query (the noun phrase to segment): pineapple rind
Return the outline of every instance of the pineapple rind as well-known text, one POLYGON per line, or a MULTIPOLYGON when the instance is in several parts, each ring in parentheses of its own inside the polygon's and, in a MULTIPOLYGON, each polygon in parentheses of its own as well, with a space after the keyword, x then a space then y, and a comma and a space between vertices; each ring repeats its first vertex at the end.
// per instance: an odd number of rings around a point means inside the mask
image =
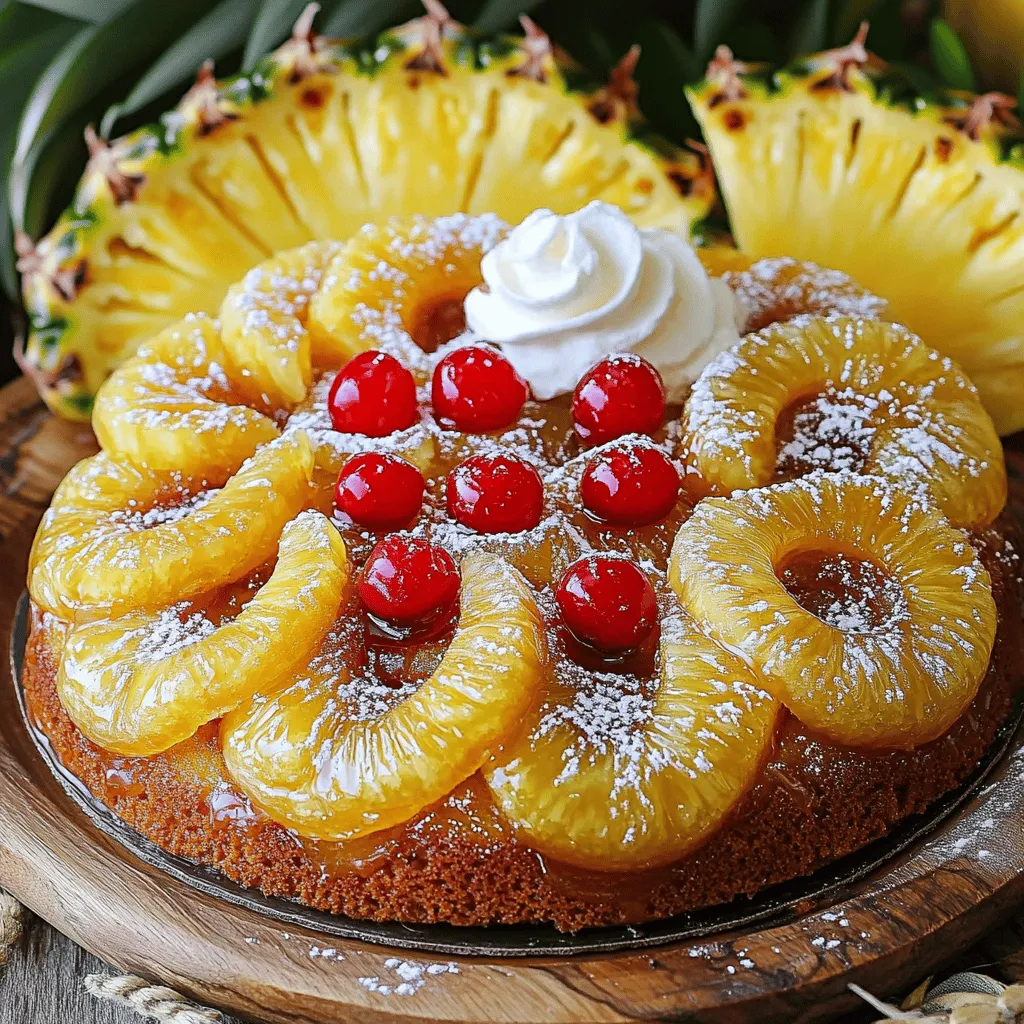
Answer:
POLYGON ((405 67, 425 50, 422 25, 414 21, 367 46, 323 43, 300 76, 295 46, 288 43, 250 75, 220 83, 216 102, 217 122, 209 124, 209 107, 192 95, 162 121, 115 142, 107 155, 125 191, 117 195, 96 160, 90 163, 69 209, 37 247, 39 269, 24 276, 23 293, 31 324, 24 359, 52 410, 71 419, 86 419, 101 381, 145 339, 190 312, 216 313, 228 286, 260 261, 313 239, 345 239, 364 223, 414 213, 431 215, 486 208, 511 221, 541 205, 569 211, 597 196, 619 204, 641 224, 690 230, 711 207, 713 192, 698 154, 634 141, 634 114, 620 111, 601 123, 589 110, 587 94, 574 91, 572 67, 562 55, 543 61, 544 84, 516 72, 526 59, 520 41, 508 36, 487 42, 451 26, 442 43, 444 73, 405 67))
POLYGON ((892 318, 906 324, 929 344, 960 362, 973 380, 1002 435, 1024 427, 1024 406, 1015 397, 1024 391, 1024 177, 1016 135, 997 123, 987 124, 973 140, 951 123, 965 113, 966 99, 948 94, 931 103, 894 101, 883 80, 854 69, 848 90, 823 87, 824 71, 801 75, 786 70, 774 76, 769 88, 762 77, 743 77, 744 98, 720 100, 714 83, 705 82, 690 90, 690 100, 707 140, 737 241, 753 257, 789 255, 847 272, 863 286, 889 300, 892 318))

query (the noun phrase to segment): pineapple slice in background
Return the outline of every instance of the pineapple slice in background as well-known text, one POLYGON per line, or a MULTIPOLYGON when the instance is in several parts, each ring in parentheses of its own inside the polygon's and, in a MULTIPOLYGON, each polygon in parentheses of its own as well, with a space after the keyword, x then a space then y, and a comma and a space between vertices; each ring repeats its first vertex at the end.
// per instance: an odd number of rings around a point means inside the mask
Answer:
POLYGON ((958 361, 972 378, 1002 435, 1024 428, 1024 142, 1008 97, 945 93, 933 101, 910 94, 900 75, 866 53, 863 29, 851 46, 814 56, 775 74, 740 63, 721 47, 704 80, 689 91, 691 103, 706 138, 737 242, 752 258, 787 255, 844 271, 865 287, 888 300, 892 319, 905 323, 928 344, 958 361))
POLYGON ((23 292, 31 328, 22 362, 56 413, 87 419, 95 392, 109 373, 145 340, 188 312, 216 313, 229 285, 263 260, 313 239, 344 240, 363 224, 399 215, 490 211, 513 223, 538 206, 568 213, 596 197, 618 204, 640 224, 689 231, 710 209, 713 187, 703 155, 672 148, 640 130, 628 60, 603 89, 579 91, 580 71, 527 19, 527 37, 484 36, 464 30, 433 3, 427 15, 363 44, 330 41, 312 34, 308 9, 291 39, 250 73, 219 84, 207 66, 177 108, 153 126, 110 144, 90 135, 91 158, 70 208, 24 262, 23 292))

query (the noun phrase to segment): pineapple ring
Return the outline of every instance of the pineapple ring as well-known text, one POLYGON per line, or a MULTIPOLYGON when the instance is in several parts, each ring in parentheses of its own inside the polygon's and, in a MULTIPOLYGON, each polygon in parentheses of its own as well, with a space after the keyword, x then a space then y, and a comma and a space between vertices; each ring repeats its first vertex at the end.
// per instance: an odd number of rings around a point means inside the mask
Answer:
POLYGON ((749 660, 769 689, 807 726, 844 745, 909 749, 943 734, 960 716, 976 694, 988 666, 996 629, 996 610, 988 574, 962 531, 949 525, 938 513, 891 487, 882 479, 846 474, 818 474, 733 497, 703 500, 675 537, 670 565, 670 580, 684 606, 721 642, 749 660), (877 566, 886 576, 886 595, 860 594, 861 600, 880 600, 884 620, 877 624, 846 614, 841 603, 829 622, 806 610, 786 589, 776 572, 794 554, 820 551, 854 557, 877 566))
POLYGON ((139 608, 163 607, 238 579, 274 555, 283 526, 309 504, 314 451, 306 434, 294 431, 261 448, 223 488, 209 495, 197 479, 182 481, 173 474, 161 474, 117 462, 104 452, 78 463, 59 486, 39 528, 30 557, 29 591, 37 606, 71 619, 79 608, 104 608, 114 614, 139 608), (185 496, 186 504, 168 509, 164 501, 185 496))
POLYGON ((231 711, 260 688, 273 686, 306 665, 337 615, 347 575, 346 548, 336 529, 320 514, 308 510, 286 525, 281 536, 277 563, 270 578, 233 620, 217 625, 198 612, 186 618, 187 605, 172 606, 158 613, 134 612, 123 617, 74 626, 67 638, 57 684, 62 704, 84 735, 107 750, 121 755, 150 756, 192 736, 200 726, 231 711))
POLYGON ((496 802, 526 844, 561 861, 589 869, 626 870, 659 866, 675 861, 702 843, 722 822, 752 784, 772 744, 779 707, 742 660, 705 636, 685 613, 675 609, 662 621, 660 685, 654 695, 624 690, 621 677, 587 679, 583 686, 557 682, 531 713, 520 739, 502 752, 501 759, 484 773, 496 802))
POLYGON ((359 685, 328 665, 305 675, 270 696, 262 696, 226 716, 220 729, 223 752, 230 775, 250 799, 276 821, 304 835, 329 840, 347 840, 401 823, 475 773, 533 705, 542 680, 545 643, 541 618, 527 584, 515 570, 497 556, 478 554, 467 557, 462 566, 461 608, 457 630, 435 673, 420 687, 377 718, 367 720, 349 710, 344 684, 359 685))
POLYGON ((811 436, 795 440, 802 454, 823 470, 854 469, 887 478, 899 487, 930 496, 952 523, 970 528, 985 525, 999 514, 1007 498, 1007 480, 999 437, 972 384, 956 364, 934 351, 903 326, 880 321, 806 316, 779 324, 747 337, 708 365, 694 384, 684 415, 684 441, 689 450, 688 462, 715 494, 767 485, 775 477, 778 454, 776 427, 781 415, 797 401, 816 395, 822 422, 811 436), (861 466, 850 456, 850 438, 858 438, 869 450, 861 466))
POLYGON ((470 216, 458 213, 448 217, 395 219, 383 226, 367 225, 344 246, 327 268, 323 285, 310 304, 308 327, 313 340, 314 362, 320 365, 342 365, 363 350, 384 346, 398 350, 406 364, 415 369, 424 366, 423 355, 461 332, 464 326, 462 301, 471 289, 482 283, 480 265, 483 255, 499 241, 507 229, 505 224, 492 215, 470 216))
POLYGON ((320 286, 325 268, 339 250, 339 243, 314 241, 300 247, 280 253, 251 269, 242 280, 229 288, 220 308, 222 341, 234 364, 245 369, 236 385, 253 404, 264 403, 285 408, 297 404, 307 395, 311 378, 311 343, 306 324, 311 298, 320 286))
POLYGON ((748 312, 745 332, 758 331, 771 324, 791 319, 799 315, 839 315, 864 319, 885 319, 888 312, 888 302, 863 288, 848 275, 840 271, 828 269, 811 262, 781 257, 749 261, 747 267, 730 267, 722 278, 738 296, 748 312))
POLYGON ((157 472, 178 471, 187 475, 207 474, 214 466, 224 482, 261 445, 273 440, 279 432, 272 420, 240 402, 224 369, 229 364, 216 322, 201 313, 174 324, 143 345, 134 356, 111 375, 98 392, 93 413, 93 427, 103 449, 118 458, 157 472))

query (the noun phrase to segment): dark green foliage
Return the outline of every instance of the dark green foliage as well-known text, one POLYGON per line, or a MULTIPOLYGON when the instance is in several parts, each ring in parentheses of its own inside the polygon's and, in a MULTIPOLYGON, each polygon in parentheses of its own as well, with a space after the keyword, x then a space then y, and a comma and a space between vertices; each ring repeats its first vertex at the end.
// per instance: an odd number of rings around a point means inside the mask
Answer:
MULTIPOLYGON (((80 133, 87 122, 100 122, 104 136, 156 120, 189 87, 202 61, 212 57, 219 77, 233 76, 228 87, 236 101, 258 101, 265 93, 265 55, 287 38, 304 0, 9 0, 0 0, 0 169, 9 199, 0 213, 0 278, 9 295, 17 288, 11 239, 15 227, 39 234, 68 201, 86 156, 80 133)), ((961 43, 943 21, 909 26, 903 0, 618 0, 450 0, 448 6, 454 18, 481 30, 459 50, 459 59, 480 68, 507 46, 496 33, 518 29, 518 15, 528 12, 558 43, 584 64, 574 88, 592 90, 635 41, 641 44, 642 56, 636 71, 641 106, 656 131, 680 143, 698 131, 682 94, 683 85, 698 79, 718 43, 727 43, 742 59, 784 62, 801 53, 847 42, 863 17, 872 20, 870 47, 906 71, 894 79, 894 89, 925 91, 938 85, 968 87, 974 77, 961 43)), ((380 60, 377 33, 420 12, 419 0, 322 0, 315 26, 326 35, 375 39, 375 46, 352 44, 349 50, 366 73, 373 74, 380 60)), ((173 118, 162 118, 144 144, 169 152, 177 141, 173 118)))

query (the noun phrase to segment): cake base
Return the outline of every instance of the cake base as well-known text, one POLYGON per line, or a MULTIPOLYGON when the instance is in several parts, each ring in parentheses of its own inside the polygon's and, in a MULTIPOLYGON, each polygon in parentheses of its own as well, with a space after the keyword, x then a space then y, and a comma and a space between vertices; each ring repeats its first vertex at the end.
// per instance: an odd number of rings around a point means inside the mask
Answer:
MULTIPOLYGON (((320 1024, 424 1020, 518 1022, 619 1021, 670 1019, 730 1023, 828 1019, 858 1004, 845 987, 853 981, 881 995, 899 992, 947 960, 1020 906, 1024 891, 1024 737, 1019 733, 980 790, 948 820, 869 877, 793 908, 782 920, 734 927, 708 938, 677 941, 656 950, 586 953, 570 958, 455 957, 450 961, 326 936, 313 928, 283 923, 194 889, 140 859, 96 828, 54 778, 20 717, 11 673, 3 671, 0 682, 0 884, 81 945, 119 967, 172 985, 197 999, 266 1021, 320 1024)), ((0 587, 0 623, 12 623, 31 536, 52 487, 67 468, 89 451, 89 435, 49 420, 22 382, 0 392, 0 450, 2 471, 18 483, 0 503, 0 553, 8 570, 0 587)), ((1018 507, 1024 507, 1020 473, 1013 480, 1018 507)), ((1022 464, 1020 443, 1007 456, 1022 464)))

